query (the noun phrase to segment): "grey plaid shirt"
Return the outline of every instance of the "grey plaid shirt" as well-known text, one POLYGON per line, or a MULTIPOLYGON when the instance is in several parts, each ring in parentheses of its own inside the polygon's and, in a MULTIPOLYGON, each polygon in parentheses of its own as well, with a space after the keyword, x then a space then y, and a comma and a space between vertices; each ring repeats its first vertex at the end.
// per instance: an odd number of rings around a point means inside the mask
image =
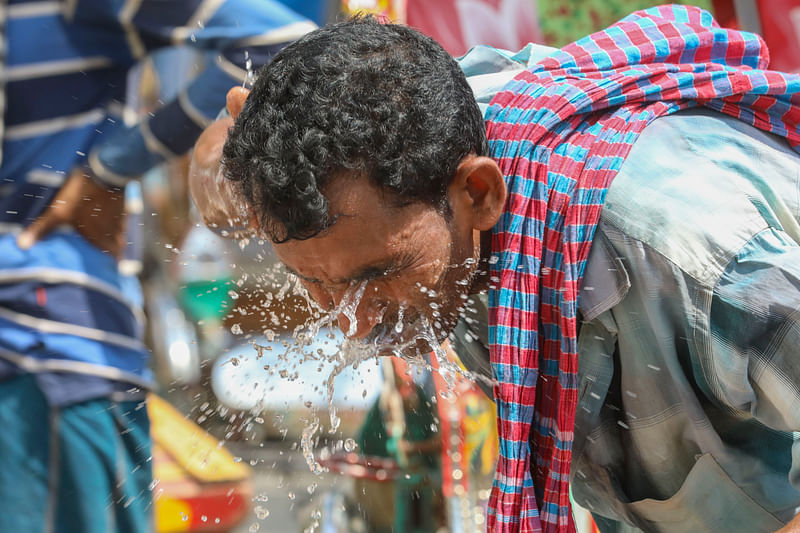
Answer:
MULTIPOLYGON (((572 470, 573 494, 577 502, 592 511, 602 531, 735 532, 767 532, 776 530, 796 514, 800 505, 800 355, 800 157, 782 141, 732 119, 706 111, 690 111, 657 120, 643 132, 610 189, 589 258, 579 301, 583 320, 579 336, 580 387, 572 470)), ((477 360, 485 319, 472 316, 472 324, 461 324, 455 348, 477 360), (472 330, 466 341, 462 332, 472 330)))

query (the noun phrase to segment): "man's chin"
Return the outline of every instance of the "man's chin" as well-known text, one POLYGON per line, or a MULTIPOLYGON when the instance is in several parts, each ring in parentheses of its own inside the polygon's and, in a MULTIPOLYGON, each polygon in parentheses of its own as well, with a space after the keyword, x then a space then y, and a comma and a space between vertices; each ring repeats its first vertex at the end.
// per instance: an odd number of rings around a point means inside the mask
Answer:
POLYGON ((446 339, 449 332, 452 328, 433 327, 426 318, 422 317, 412 322, 406 322, 400 329, 390 323, 378 324, 362 342, 369 345, 374 346, 379 355, 396 355, 401 354, 408 357, 412 357, 424 355, 432 351, 446 339))

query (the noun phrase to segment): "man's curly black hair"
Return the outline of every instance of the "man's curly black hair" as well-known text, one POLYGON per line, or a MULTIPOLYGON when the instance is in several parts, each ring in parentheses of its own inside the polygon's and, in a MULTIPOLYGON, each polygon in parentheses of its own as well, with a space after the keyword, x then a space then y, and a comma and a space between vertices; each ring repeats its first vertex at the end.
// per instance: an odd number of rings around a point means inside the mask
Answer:
POLYGON ((366 175, 371 182, 395 194, 399 202, 424 202, 447 211, 446 191, 460 161, 468 154, 486 155, 487 149, 483 120, 467 81, 457 63, 432 39, 403 25, 381 24, 371 16, 360 16, 313 31, 278 53, 271 63, 262 68, 252 91, 224 146, 223 159, 226 178, 239 182, 244 197, 256 211, 262 225, 274 242, 312 238, 332 225, 336 216, 329 211, 324 191, 334 177, 347 174, 366 175))

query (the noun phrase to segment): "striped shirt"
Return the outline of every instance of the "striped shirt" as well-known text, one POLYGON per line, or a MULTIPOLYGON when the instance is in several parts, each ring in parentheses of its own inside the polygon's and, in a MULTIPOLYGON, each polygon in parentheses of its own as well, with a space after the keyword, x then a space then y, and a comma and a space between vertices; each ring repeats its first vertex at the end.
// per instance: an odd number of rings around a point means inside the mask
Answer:
POLYGON ((642 130, 656 118, 699 104, 787 138, 794 147, 800 143, 800 77, 767 70, 768 56, 758 36, 719 28, 707 11, 674 5, 637 12, 609 28, 567 46, 516 76, 493 98, 485 116, 491 156, 498 162, 509 189, 506 209, 492 233, 492 251, 496 259, 490 271, 497 284, 489 293, 491 363, 498 383, 495 387, 500 445, 497 473, 489 504, 487 527, 497 532, 574 531, 568 487, 578 395, 577 304, 587 258, 607 190, 642 130))
MULTIPOLYGON (((316 26, 276 0, 88 0, 32 1, 10 0, 3 13, 7 41, 3 157, 0 169, 0 359, 7 361, 0 375, 16 371, 75 373, 144 386, 149 384, 148 359, 141 338, 143 319, 138 282, 121 274, 115 261, 86 242, 81 235, 68 228, 54 232, 27 251, 18 249, 14 236, 46 209, 72 169, 87 164, 101 183, 121 187, 155 165, 187 151, 224 104, 227 90, 245 79, 248 59, 255 68, 269 60, 280 48, 316 26), (127 72, 150 52, 174 45, 190 46, 207 55, 207 68, 181 90, 176 98, 137 124, 129 126, 122 120, 127 72)), ((80 400, 80 394, 59 401, 80 400)))

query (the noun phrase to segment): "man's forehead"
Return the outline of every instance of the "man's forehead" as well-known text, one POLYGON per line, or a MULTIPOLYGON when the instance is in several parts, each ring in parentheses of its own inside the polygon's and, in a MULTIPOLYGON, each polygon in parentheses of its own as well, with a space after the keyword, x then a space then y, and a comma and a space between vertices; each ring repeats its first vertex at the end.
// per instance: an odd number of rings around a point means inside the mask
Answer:
POLYGON ((328 202, 330 213, 333 217, 346 216, 355 216, 361 214, 375 214, 376 210, 385 209, 397 210, 410 205, 415 201, 403 198, 398 194, 372 183, 364 173, 349 172, 336 174, 322 191, 328 202))
POLYGON ((371 214, 343 216, 325 232, 306 240, 293 240, 274 245, 278 257, 288 270, 309 281, 322 281, 328 283, 343 283, 371 278, 377 271, 394 269, 410 262, 428 243, 428 233, 437 226, 430 218, 430 214, 417 217, 412 216, 401 220, 389 220, 379 217, 371 218, 371 214))
POLYGON ((371 274, 370 270, 389 269, 404 261, 417 250, 425 245, 427 234, 440 224, 431 218, 440 216, 434 208, 418 202, 403 206, 389 201, 385 193, 362 176, 338 176, 325 190, 331 216, 336 218, 329 227, 317 235, 305 240, 291 240, 275 245, 276 252, 288 269, 300 277, 312 281, 338 282, 357 281, 371 274))
POLYGON ((383 201, 382 194, 365 178, 349 176, 336 177, 334 182, 326 187, 323 192, 328 204, 329 224, 317 234, 307 239, 292 239, 278 243, 275 249, 287 249, 293 253, 298 250, 305 252, 314 251, 314 247, 307 247, 306 243, 313 243, 323 247, 333 244, 345 248, 350 248, 370 239, 376 242, 384 240, 387 229, 397 225, 396 217, 401 214, 397 208, 383 201))

